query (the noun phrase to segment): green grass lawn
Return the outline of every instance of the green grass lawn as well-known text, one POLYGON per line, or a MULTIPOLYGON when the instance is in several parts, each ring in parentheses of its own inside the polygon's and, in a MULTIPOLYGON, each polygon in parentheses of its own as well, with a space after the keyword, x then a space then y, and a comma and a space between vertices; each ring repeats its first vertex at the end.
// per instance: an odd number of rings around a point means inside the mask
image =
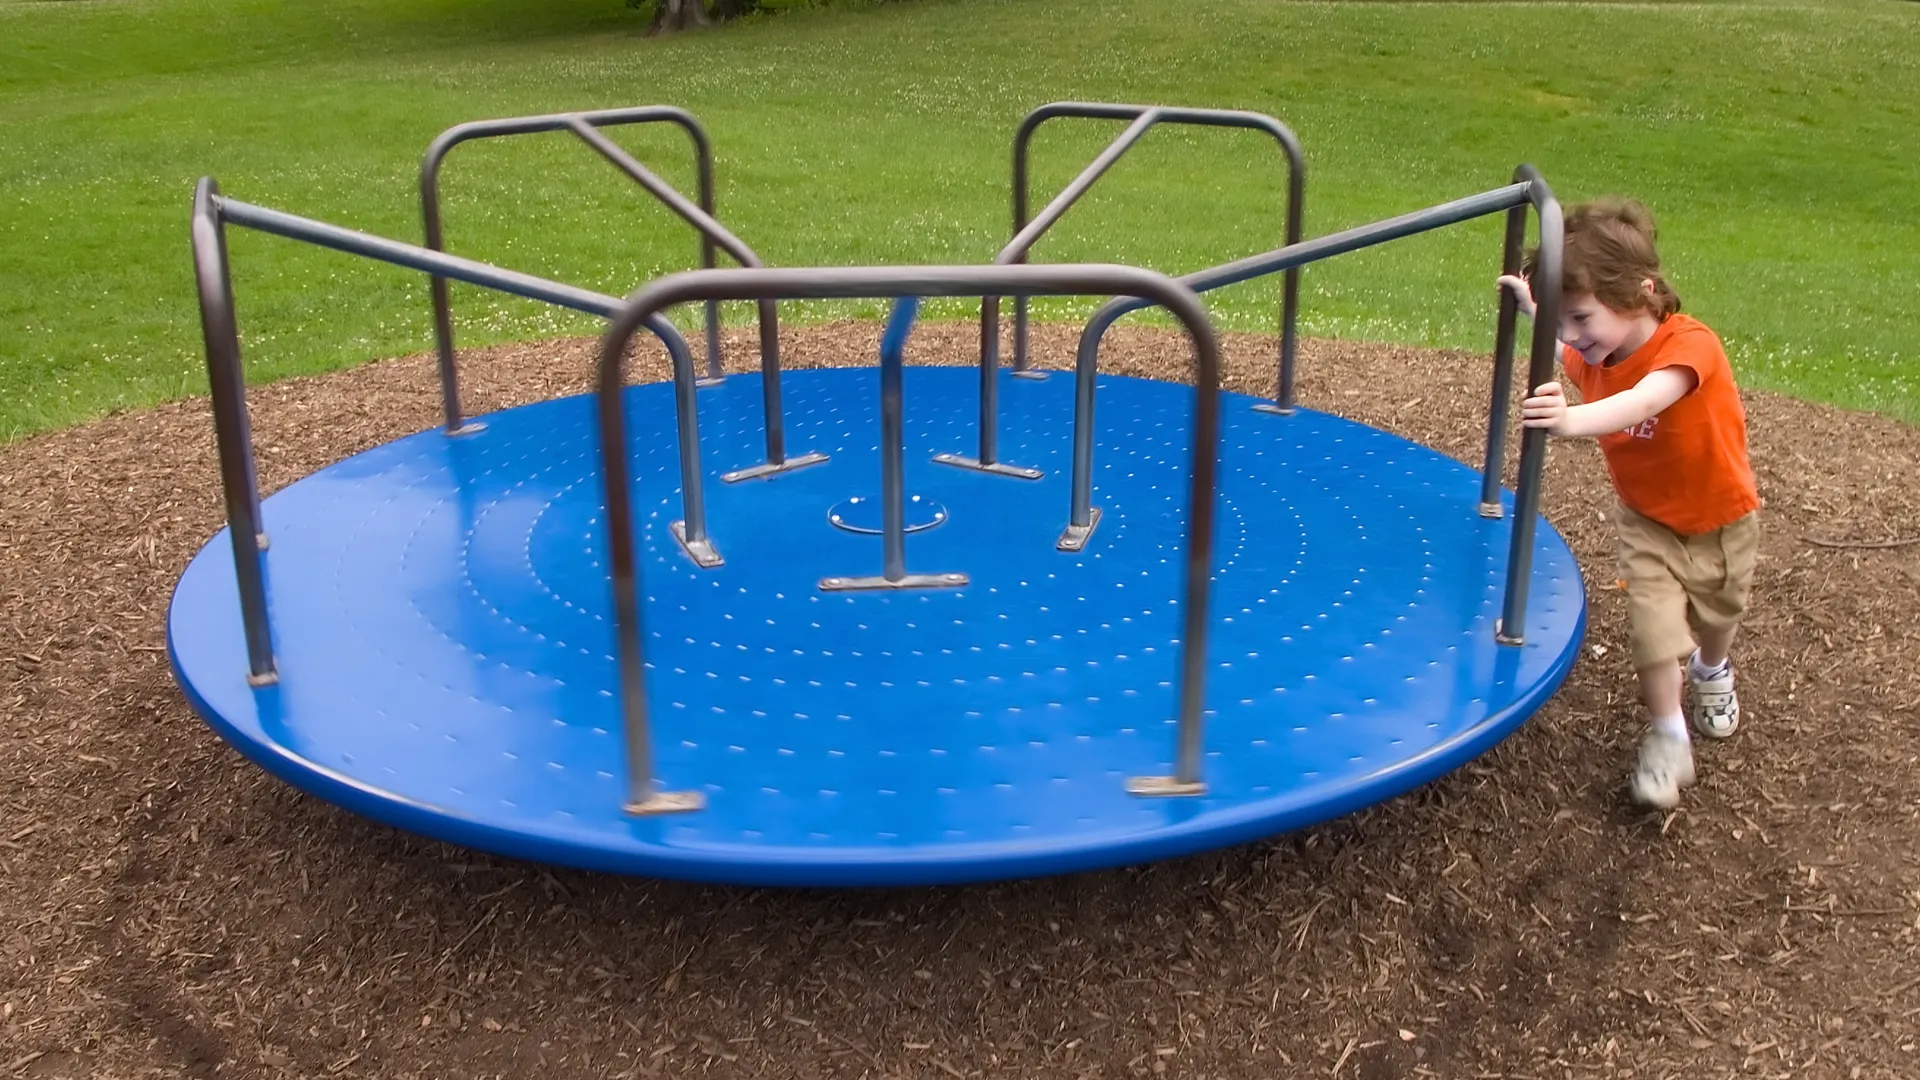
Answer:
MULTIPOLYGON (((417 243, 417 166, 428 141, 449 124, 485 117, 650 103, 680 104, 704 119, 717 146, 721 218, 773 265, 988 261, 1008 237, 1008 145, 1019 118, 1050 99, 1152 102, 1268 111, 1296 129, 1309 155, 1307 233, 1319 234, 1504 184, 1519 161, 1537 164, 1565 202, 1612 190, 1640 195, 1659 214, 1670 273, 1689 309, 1720 331, 1747 383, 1920 420, 1920 4, 1906 2, 1553 4, 1106 0, 914 0, 863 11, 805 11, 673 40, 640 39, 641 16, 613 0, 100 0, 88 3, 0 0, 0 440, 205 388, 186 235, 193 182, 212 174, 229 196, 417 243)), ((448 243, 456 252, 618 294, 696 261, 692 235, 582 146, 559 134, 462 147, 446 169, 448 243)), ((1165 129, 1153 132, 1035 252, 1036 261, 1113 260, 1184 272, 1279 245, 1279 155, 1251 133, 1165 129)), ((256 382, 431 347, 430 315, 422 276, 236 229, 231 242, 241 322, 256 382)), ((1499 222, 1490 219, 1312 267, 1303 280, 1302 327, 1309 334, 1490 349, 1499 222)), ((599 329, 598 322, 456 285, 454 310, 464 345, 599 329)), ((1068 120, 1036 142, 1038 202, 1052 195, 1119 127, 1068 120)), ((1223 328, 1272 331, 1278 282, 1240 285, 1209 297, 1223 328)), ((617 136, 672 183, 693 190, 686 145, 672 130, 633 130, 617 136)), ((793 320, 878 307, 786 304, 793 320)), ((1091 299, 1044 303, 1044 317, 1084 315, 1091 299)))

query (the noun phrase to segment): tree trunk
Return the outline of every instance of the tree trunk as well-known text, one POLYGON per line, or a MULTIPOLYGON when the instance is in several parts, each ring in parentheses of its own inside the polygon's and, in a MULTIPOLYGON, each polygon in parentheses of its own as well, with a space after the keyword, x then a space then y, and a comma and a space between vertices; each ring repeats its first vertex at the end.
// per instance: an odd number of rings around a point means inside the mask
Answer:
POLYGON ((714 25, 705 8, 705 0, 655 0, 654 16, 643 36, 653 36, 696 28, 703 28, 714 25))

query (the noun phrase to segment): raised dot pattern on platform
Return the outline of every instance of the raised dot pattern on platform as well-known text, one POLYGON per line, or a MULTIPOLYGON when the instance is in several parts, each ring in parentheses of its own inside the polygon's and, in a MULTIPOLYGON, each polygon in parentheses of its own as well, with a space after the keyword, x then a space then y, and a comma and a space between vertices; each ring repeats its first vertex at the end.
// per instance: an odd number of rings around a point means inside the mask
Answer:
POLYGON ((705 794, 704 811, 640 820, 621 814, 625 777, 597 432, 590 398, 563 399, 496 414, 478 435, 419 434, 348 459, 266 499, 269 591, 281 682, 266 691, 247 688, 228 544, 216 536, 182 577, 169 636, 188 693, 224 736, 284 777, 366 814, 467 844, 553 861, 664 875, 775 882, 950 880, 1101 865, 1207 847, 1298 826, 1391 795, 1482 752, 1532 711, 1566 674, 1585 618, 1580 574, 1559 535, 1539 526, 1524 648, 1494 644, 1511 523, 1479 517, 1477 474, 1455 461, 1365 426, 1307 410, 1283 417, 1252 411, 1252 399, 1224 394, 1206 665, 1206 796, 1151 800, 1126 794, 1127 777, 1171 771, 1179 675, 1194 392, 1186 386, 1103 376, 1098 397, 1094 501, 1104 516, 1083 553, 1055 550, 1068 513, 1072 381, 1002 379, 1001 458, 1047 471, 1033 482, 934 464, 935 452, 976 453, 977 377, 964 369, 910 368, 905 375, 908 491, 943 506, 948 519, 906 541, 910 572, 968 574, 965 588, 882 594, 823 593, 819 579, 879 574, 882 540, 833 527, 827 509, 879 489, 877 373, 868 368, 786 374, 789 452, 826 451, 830 462, 767 479, 722 485, 718 475, 761 460, 759 377, 739 376, 698 395, 710 534, 725 564, 698 569, 667 530, 682 515, 670 388, 650 384, 627 392, 653 750, 663 786, 705 794))

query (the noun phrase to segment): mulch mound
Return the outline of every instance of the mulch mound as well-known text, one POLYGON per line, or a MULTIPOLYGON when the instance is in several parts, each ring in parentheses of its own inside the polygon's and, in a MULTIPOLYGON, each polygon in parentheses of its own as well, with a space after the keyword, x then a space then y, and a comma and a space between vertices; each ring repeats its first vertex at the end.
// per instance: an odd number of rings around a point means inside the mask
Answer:
MULTIPOLYGON (((1702 780, 1676 813, 1640 812, 1622 794, 1639 722, 1606 516, 1611 491, 1591 443, 1554 444, 1543 508, 1580 556, 1590 585, 1590 646, 1565 688, 1530 724, 1487 756, 1418 792, 1325 826, 1225 851, 1112 872, 971 887, 834 892, 733 889, 606 877, 502 860, 399 833, 294 792, 240 759, 186 707, 164 659, 164 611, 177 573, 222 522, 205 400, 107 418, 0 450, 0 1077, 972 1077, 976 1076, 1913 1077, 1920 1067, 1920 524, 1920 429, 1777 397, 1750 394, 1753 452, 1767 506, 1754 612, 1736 649, 1748 722, 1735 740, 1701 747, 1702 780)), ((1301 400, 1478 462, 1490 365, 1483 355, 1305 341, 1301 400)), ((437 422, 438 392, 431 359, 414 357, 257 389, 252 396, 262 483, 269 491, 340 457, 437 422)), ((463 361, 468 408, 478 412, 585 389, 595 343, 576 341, 472 351, 463 361)), ((1168 332, 1122 326, 1102 354, 1107 371, 1185 379, 1187 345, 1168 332)), ((873 363, 878 327, 852 323, 785 331, 787 364, 873 363)), ((1272 340, 1230 336, 1228 388, 1259 394, 1272 382, 1272 340)), ((968 363, 972 326, 921 325, 910 361, 968 363)), ((1075 331, 1038 326, 1035 341, 1046 366, 1065 366, 1075 331)), ((733 334, 728 355, 751 364, 752 340, 733 334)), ((658 356, 643 356, 638 378, 662 377, 658 356)))

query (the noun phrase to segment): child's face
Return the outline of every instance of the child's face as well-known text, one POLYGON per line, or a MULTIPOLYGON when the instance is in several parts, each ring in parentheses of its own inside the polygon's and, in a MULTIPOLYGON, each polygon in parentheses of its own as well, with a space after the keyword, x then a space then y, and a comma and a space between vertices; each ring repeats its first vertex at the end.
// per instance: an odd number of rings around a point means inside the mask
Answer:
POLYGON ((1564 297, 1560 317, 1560 338, 1577 350, 1588 364, 1601 364, 1612 358, 1624 357, 1644 342, 1651 332, 1648 324, 1655 323, 1651 315, 1643 310, 1620 312, 1613 310, 1588 293, 1564 297))

